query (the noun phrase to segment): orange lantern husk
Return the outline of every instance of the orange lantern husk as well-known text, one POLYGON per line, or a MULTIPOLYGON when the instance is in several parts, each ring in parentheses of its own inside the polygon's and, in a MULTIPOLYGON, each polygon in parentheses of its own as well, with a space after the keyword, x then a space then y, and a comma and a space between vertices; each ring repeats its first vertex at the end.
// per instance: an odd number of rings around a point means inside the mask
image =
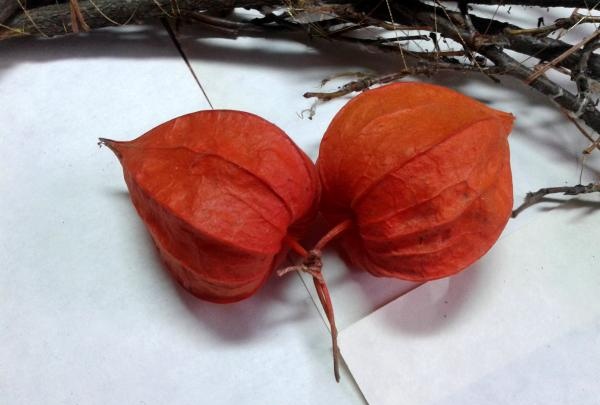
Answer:
POLYGON ((351 100, 335 117, 328 128, 321 144, 317 166, 322 186, 321 211, 331 224, 348 223, 339 244, 344 257, 354 265, 375 275, 417 281, 427 281, 452 275, 466 268, 487 252, 499 237, 510 216, 513 203, 509 148, 507 137, 512 128, 513 116, 494 109, 448 88, 422 83, 396 83, 365 92, 351 100))
POLYGON ((113 150, 121 162, 133 205, 144 222, 169 272, 187 290, 199 298, 220 303, 239 301, 253 294, 264 282, 282 260, 288 250, 285 240, 299 238, 316 214, 320 191, 318 179, 314 165, 282 130, 258 116, 241 111, 216 110, 196 112, 170 120, 132 141, 120 142, 104 139, 100 141, 113 150))

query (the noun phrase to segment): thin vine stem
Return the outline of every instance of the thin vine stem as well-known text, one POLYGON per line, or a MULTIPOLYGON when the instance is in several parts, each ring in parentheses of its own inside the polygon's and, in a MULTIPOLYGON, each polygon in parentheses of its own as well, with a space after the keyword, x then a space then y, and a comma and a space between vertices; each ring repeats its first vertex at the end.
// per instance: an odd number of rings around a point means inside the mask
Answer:
POLYGON ((328 287, 322 273, 322 251, 326 246, 353 226, 352 220, 345 220, 332 228, 315 244, 315 248, 309 251, 302 247, 294 238, 287 237, 283 240, 292 250, 301 256, 303 260, 300 264, 284 268, 277 271, 278 276, 282 276, 291 272, 303 272, 308 274, 312 277, 318 298, 324 311, 330 328, 332 347, 334 375, 337 382, 340 381, 339 363, 341 355, 338 343, 338 332, 335 320, 334 311, 328 287))

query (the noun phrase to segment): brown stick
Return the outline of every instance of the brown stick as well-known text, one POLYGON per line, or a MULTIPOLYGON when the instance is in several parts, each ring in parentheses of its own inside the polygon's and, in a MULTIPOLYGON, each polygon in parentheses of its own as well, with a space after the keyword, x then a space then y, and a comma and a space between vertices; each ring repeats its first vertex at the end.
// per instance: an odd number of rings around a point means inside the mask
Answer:
MULTIPOLYGON (((141 0, 118 1, 114 0, 70 0, 69 4, 61 3, 24 10, 11 20, 9 25, 0 28, 0 39, 24 35, 50 36, 74 32, 85 23, 91 28, 142 22, 158 17, 168 17, 192 19, 207 26, 224 30, 230 35, 268 33, 274 26, 306 31, 307 35, 361 44, 361 46, 400 53, 404 60, 409 55, 421 63, 416 68, 405 63, 403 69, 393 74, 353 82, 332 93, 310 93, 306 94, 324 100, 364 89, 374 84, 386 83, 410 74, 433 74, 441 70, 478 71, 495 80, 491 74, 511 75, 525 81, 536 73, 504 52, 504 46, 535 57, 549 58, 562 69, 580 70, 579 78, 586 77, 592 79, 600 79, 600 56, 549 38, 538 38, 539 32, 529 35, 511 35, 521 29, 513 25, 471 15, 463 0, 461 12, 449 10, 438 2, 432 6, 417 0, 378 2, 315 0, 311 2, 282 0, 141 0), (413 52, 401 46, 398 41, 409 39, 414 43, 431 38, 437 43, 437 35, 459 41, 470 61, 466 63, 453 57, 455 50, 443 53, 436 46, 436 52, 413 52), (432 32, 429 37, 421 35, 404 35, 393 38, 364 38, 350 37, 343 34, 367 25, 390 29, 401 27, 427 28, 432 32), (214 17, 219 11, 226 12, 235 7, 253 8, 263 13, 264 18, 246 20, 242 22, 228 18, 214 17), (295 18, 303 14, 310 15, 325 13, 325 20, 314 21, 295 18), (284 8, 289 13, 273 13, 277 7, 284 8), (497 66, 486 66, 486 58, 497 66), (586 69, 579 69, 584 59, 586 69)), ((548 78, 541 76, 528 84, 582 120, 596 132, 600 134, 600 114, 590 97, 581 97, 570 93, 548 78)), ((559 4, 551 1, 531 1, 521 0, 513 3, 551 6, 559 4)), ((573 18, 559 24, 577 24, 582 14, 573 13, 573 18)), ((600 35, 596 35, 588 41, 593 44, 600 35)))
POLYGON ((298 265, 292 266, 282 269, 277 272, 279 277, 294 271, 304 272, 312 276, 313 281, 319 300, 329 322, 332 344, 334 375, 336 382, 340 382, 339 364, 340 352, 337 340, 338 333, 335 321, 333 307, 327 285, 322 274, 322 268, 321 251, 316 249, 309 251, 304 250, 301 246, 296 243, 295 250, 305 258, 302 263, 298 265))
POLYGON ((469 65, 443 63, 439 62, 431 66, 418 66, 413 68, 409 67, 398 72, 393 73, 376 77, 368 77, 347 83, 337 90, 332 92, 306 92, 303 96, 307 98, 316 98, 322 101, 327 101, 355 92, 359 92, 365 90, 374 85, 384 84, 399 80, 410 75, 414 76, 419 75, 431 76, 440 71, 478 72, 482 71, 487 74, 500 74, 504 73, 504 69, 495 67, 477 67, 469 65))
POLYGON ((531 206, 540 202, 547 195, 560 193, 571 196, 596 192, 600 192, 600 183, 591 183, 587 185, 583 185, 579 184, 574 186, 566 186, 556 187, 542 188, 535 192, 528 192, 523 203, 511 213, 513 218, 517 217, 522 211, 531 206))
POLYGON ((353 224, 352 220, 347 220, 340 223, 327 232, 317 243, 314 249, 307 251, 294 239, 290 238, 286 238, 286 242, 290 247, 294 251, 304 258, 301 264, 285 268, 278 271, 277 273, 280 277, 292 271, 304 272, 311 275, 319 300, 326 315, 330 328, 332 343, 334 374, 336 381, 340 382, 339 365, 339 360, 341 356, 337 340, 338 332, 335 320, 333 307, 328 288, 322 273, 322 265, 321 252, 323 248, 333 240, 351 228, 353 224))
POLYGON ((547 7, 581 8, 585 8, 586 9, 594 5, 594 0, 522 0, 471 0, 468 2, 472 4, 491 5, 513 5, 534 6, 546 8, 547 7))
POLYGON ((579 42, 571 47, 571 48, 544 65, 527 78, 526 83, 529 84, 534 81, 545 73, 549 69, 560 64, 566 58, 571 55, 589 42, 596 40, 600 35, 600 31, 595 31, 594 33, 587 37, 583 39, 579 42))
MULTIPOLYGON (((227 10, 233 7, 249 7, 253 6, 281 4, 281 1, 271 0, 233 0, 229 1, 209 0, 177 0, 177 7, 173 7, 173 0, 134 0, 126 1, 104 0, 86 0, 78 3, 80 13, 88 26, 92 29, 118 25, 122 25, 128 22, 135 23, 145 22, 162 17, 175 17, 184 16, 188 13, 208 10, 212 11, 227 10)), ((50 37, 73 32, 70 3, 68 4, 56 4, 27 10, 27 13, 21 13, 12 19, 4 30, 0 31, 0 39, 28 35, 39 35, 50 37)))

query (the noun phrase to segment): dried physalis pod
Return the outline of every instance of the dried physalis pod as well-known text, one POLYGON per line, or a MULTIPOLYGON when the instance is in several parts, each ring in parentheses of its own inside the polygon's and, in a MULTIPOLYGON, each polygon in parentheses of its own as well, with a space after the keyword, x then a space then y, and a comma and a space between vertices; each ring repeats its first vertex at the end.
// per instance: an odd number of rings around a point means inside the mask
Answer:
POLYGON ((328 128, 321 144, 317 165, 322 187, 322 213, 341 233, 340 246, 343 254, 351 263, 376 275, 419 281, 431 280, 455 274, 474 262, 488 251, 498 238, 509 219, 513 202, 512 184, 507 137, 512 127, 513 115, 490 108, 479 102, 447 88, 421 83, 396 83, 365 92, 350 101, 335 117, 328 128))
POLYGON ((133 141, 123 142, 101 139, 101 143, 109 147, 120 160, 133 204, 148 229, 168 270, 185 289, 200 298, 219 303, 238 301, 251 295, 260 287, 284 256, 288 245, 285 241, 296 241, 317 211, 320 188, 314 165, 282 130, 256 115, 238 111, 216 110, 192 113, 169 121, 151 130, 133 141))

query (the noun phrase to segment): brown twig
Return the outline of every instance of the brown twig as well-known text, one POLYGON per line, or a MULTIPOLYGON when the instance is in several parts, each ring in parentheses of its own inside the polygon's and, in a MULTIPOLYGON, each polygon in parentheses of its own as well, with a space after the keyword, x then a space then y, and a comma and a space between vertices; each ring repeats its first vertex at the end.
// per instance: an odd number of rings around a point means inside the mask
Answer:
POLYGON ((354 223, 350 220, 346 220, 341 222, 328 231, 316 244, 314 249, 307 251, 294 239, 290 238, 284 239, 291 249, 305 259, 301 264, 279 270, 277 273, 280 277, 293 271, 304 272, 312 276, 314 285, 320 302, 325 312, 330 328, 332 343, 334 370, 334 374, 337 382, 340 382, 339 365, 339 360, 341 356, 337 340, 338 333, 335 321, 333 306, 331 300, 327 285, 322 274, 322 265, 321 252, 323 248, 336 238, 351 228, 354 223))
POLYGON ((71 22, 72 29, 74 33, 79 33, 79 26, 83 31, 87 32, 91 29, 87 24, 79 6, 78 0, 70 0, 71 22))
POLYGON ((535 70, 535 72, 528 77, 526 81, 527 84, 530 84, 541 76, 548 70, 553 67, 558 65, 565 59, 584 46, 589 42, 595 41, 600 35, 600 30, 596 30, 595 32, 580 41, 572 46, 572 47, 541 67, 535 70))
POLYGON ((600 192, 600 183, 591 183, 587 185, 564 186, 556 187, 542 188, 535 192, 528 192, 523 203, 511 213, 513 218, 517 217, 521 212, 529 207, 542 201, 544 197, 550 194, 560 194, 572 196, 597 192, 600 192))
POLYGON ((571 112, 561 108, 561 110, 567 119, 572 122, 582 135, 588 139, 592 144, 582 151, 583 154, 591 154, 594 149, 596 148, 600 149, 600 145, 598 143, 600 136, 596 141, 592 136, 579 122, 577 118, 573 116, 571 112))
POLYGON ((598 136, 598 138, 594 141, 587 147, 581 152, 585 155, 588 155, 592 153, 595 149, 600 149, 600 136, 598 136))
POLYGON ((584 15, 577 12, 573 12, 570 17, 557 19, 554 23, 550 25, 533 28, 524 29, 520 28, 509 28, 505 29, 505 33, 509 35, 523 35, 544 36, 561 29, 568 30, 580 24, 586 24, 590 23, 595 24, 600 23, 600 17, 588 15, 584 15))
MULTIPOLYGON (((233 21, 225 18, 221 18, 207 13, 193 12, 188 15, 195 20, 211 27, 218 28, 230 33, 235 36, 238 36, 242 34, 252 34, 265 33, 265 29, 258 25, 247 22, 233 21)), ((280 29, 282 27, 276 27, 280 29)))
POLYGON ((548 7, 580 8, 587 9, 593 5, 593 0, 475 0, 469 1, 471 4, 492 5, 502 5, 500 6, 509 5, 534 6, 547 8, 548 7))
POLYGON ((344 96, 353 92, 358 92, 363 91, 375 85, 380 85, 397 81, 409 75, 414 76, 422 75, 431 76, 440 71, 478 72, 482 70, 487 74, 499 74, 503 73, 502 68, 490 67, 479 68, 474 66, 439 62, 431 66, 424 66, 410 67, 390 74, 373 77, 366 77, 347 83, 335 91, 329 92, 306 92, 303 96, 307 98, 316 98, 322 101, 327 101, 344 96))
POLYGON ((297 242, 290 240, 288 242, 292 248, 304 258, 300 264, 282 269, 277 271, 278 276, 283 276, 294 271, 307 273, 311 276, 320 302, 324 310, 330 326, 332 344, 334 375, 337 382, 340 382, 339 364, 340 352, 337 340, 338 334, 334 316, 333 308, 326 282, 322 274, 322 265, 321 252, 318 248, 310 251, 304 250, 297 242))
MULTIPOLYGON (((459 0, 459 11, 452 10, 437 0, 429 5, 420 0, 382 0, 377 2, 326 0, 299 1, 285 0, 230 0, 226 2, 214 0, 130 0, 126 2, 113 0, 74 0, 53 4, 47 0, 32 1, 14 0, 23 10, 16 9, 5 24, 0 23, 0 39, 26 35, 54 36, 82 30, 129 23, 143 23, 158 18, 174 18, 180 21, 193 21, 217 30, 224 35, 267 35, 276 30, 288 30, 305 31, 309 36, 358 44, 365 48, 399 53, 402 58, 402 69, 394 73, 377 77, 367 77, 349 83, 334 92, 309 92, 305 96, 326 100, 366 89, 371 86, 401 79, 407 75, 432 75, 445 70, 482 73, 497 82, 500 75, 513 76, 526 83, 569 112, 569 117, 579 118, 600 135, 600 113, 593 102, 595 85, 591 81, 600 79, 600 55, 595 54, 600 30, 575 45, 546 36, 555 29, 569 29, 583 23, 597 23, 600 18, 574 11, 569 18, 558 19, 550 27, 524 28, 493 19, 479 17, 469 10, 468 4, 509 4, 580 7, 589 10, 594 9, 600 1, 505 0, 459 0), (551 67, 569 74, 578 87, 578 94, 572 94, 542 74, 551 67), (548 62, 542 69, 534 71, 504 52, 505 47, 548 62), (262 13, 264 18, 240 18, 229 13, 236 7, 252 8, 262 13), (394 37, 353 35, 358 28, 374 29, 393 31, 394 37), (439 37, 443 41, 451 39, 459 43, 464 50, 440 49, 439 37), (420 46, 427 41, 433 42, 434 50, 430 51, 420 46), (418 32, 405 33, 404 30, 426 30, 429 35, 418 32), (422 48, 418 51, 410 44, 422 48)), ((588 136, 593 147, 598 145, 596 137, 588 136)))
MULTIPOLYGON (((272 0, 232 0, 227 2, 216 0, 177 0, 177 8, 172 8, 173 0, 132 0, 126 1, 104 0, 83 0, 78 2, 78 7, 88 27, 93 29, 116 25, 115 21, 147 22, 158 18, 187 16, 188 14, 210 10, 214 12, 221 10, 228 10, 234 7, 248 7, 260 5, 279 5, 282 1, 272 0)), ((65 26, 69 31, 73 31, 70 3, 66 4, 59 3, 25 10, 6 23, 7 27, 0 31, 0 39, 29 35, 41 35, 49 37, 65 34, 65 26)))
MULTIPOLYGON (((403 14, 405 18, 425 24, 435 25, 438 32, 444 36, 463 43, 473 51, 485 57, 506 75, 512 76, 524 82, 533 74, 532 70, 505 53, 501 45, 490 45, 480 39, 482 35, 478 34, 473 37, 466 28, 461 26, 453 21, 462 21, 461 13, 447 10, 441 11, 436 10, 436 6, 431 6, 419 3, 418 5, 404 6, 397 6, 398 10, 403 14)), ((600 112, 590 103, 586 100, 581 100, 576 96, 546 77, 540 77, 528 85, 543 94, 561 107, 573 113, 595 131, 600 134, 600 112)), ((595 38, 589 38, 590 41, 595 38)))

